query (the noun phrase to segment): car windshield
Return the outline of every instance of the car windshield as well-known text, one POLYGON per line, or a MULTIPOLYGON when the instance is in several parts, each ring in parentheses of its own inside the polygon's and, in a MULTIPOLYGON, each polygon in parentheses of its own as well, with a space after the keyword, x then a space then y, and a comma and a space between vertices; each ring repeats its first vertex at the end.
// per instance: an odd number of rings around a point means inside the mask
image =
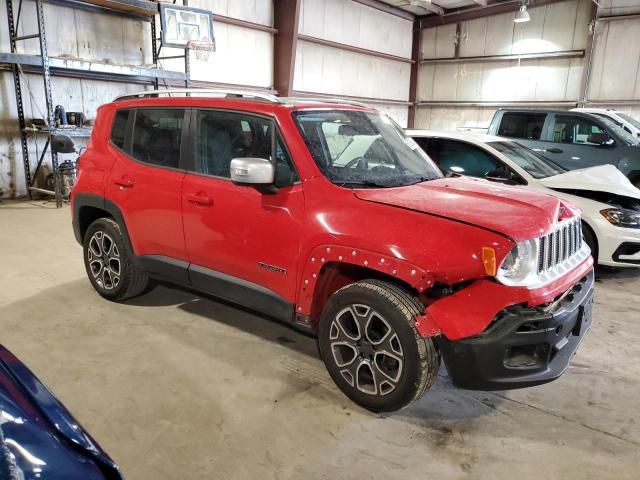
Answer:
POLYGON ((568 170, 557 164, 538 155, 527 148, 515 142, 502 141, 500 142, 489 142, 488 145, 506 156, 533 177, 537 179, 545 178, 563 173, 568 170))
POLYGON ((640 129, 640 121, 624 113, 618 112, 616 112, 617 115, 636 128, 640 129))
POLYGON ((304 110, 294 113, 294 117, 313 158, 326 177, 335 184, 351 188, 374 187, 391 187, 404 186, 443 177, 438 168, 414 141, 408 137, 386 115, 354 110, 304 110))
POLYGON ((599 119, 608 127, 619 137, 628 145, 636 145, 640 144, 640 140, 633 135, 622 128, 616 122, 611 119, 607 117, 603 117, 599 119))

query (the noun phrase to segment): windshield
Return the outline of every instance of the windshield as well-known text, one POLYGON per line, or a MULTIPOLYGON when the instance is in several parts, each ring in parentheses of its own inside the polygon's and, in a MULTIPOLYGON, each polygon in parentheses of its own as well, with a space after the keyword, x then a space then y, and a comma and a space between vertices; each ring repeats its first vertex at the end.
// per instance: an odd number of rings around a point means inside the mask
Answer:
POLYGON ((510 142, 505 141, 501 142, 489 142, 488 145, 502 153, 532 176, 537 179, 545 178, 566 172, 567 170, 559 165, 538 155, 527 148, 515 142, 510 142))
POLYGON ((611 119, 607 117, 603 117, 599 119, 603 123, 608 127, 619 137, 628 145, 638 145, 640 142, 640 140, 633 135, 622 128, 616 122, 611 119))
POLYGON ((304 110, 293 114, 313 158, 326 177, 335 184, 352 188, 367 187, 392 187, 409 185, 441 177, 441 173, 432 161, 412 139, 408 137, 385 115, 353 110, 304 110))
POLYGON ((616 112, 616 114, 627 122, 635 127, 635 128, 640 129, 640 121, 624 113, 618 112, 616 112))

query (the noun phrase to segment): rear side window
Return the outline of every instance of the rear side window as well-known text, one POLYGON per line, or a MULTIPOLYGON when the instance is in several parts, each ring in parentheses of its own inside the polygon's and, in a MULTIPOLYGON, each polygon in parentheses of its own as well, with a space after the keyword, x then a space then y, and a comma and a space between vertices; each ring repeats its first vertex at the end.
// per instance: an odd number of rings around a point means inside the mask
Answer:
POLYGON ((539 140, 541 136, 544 123, 546 118, 546 114, 542 113, 514 112, 504 112, 498 132, 499 136, 524 139, 539 140))
POLYGON ((126 136, 126 128, 130 110, 118 110, 115 116, 112 127, 111 135, 110 139, 112 144, 121 149, 124 149, 125 140, 126 136))
POLYGON ((182 129, 184 118, 184 109, 136 109, 135 114, 131 155, 136 159, 145 163, 163 167, 180 168, 180 153, 182 129))

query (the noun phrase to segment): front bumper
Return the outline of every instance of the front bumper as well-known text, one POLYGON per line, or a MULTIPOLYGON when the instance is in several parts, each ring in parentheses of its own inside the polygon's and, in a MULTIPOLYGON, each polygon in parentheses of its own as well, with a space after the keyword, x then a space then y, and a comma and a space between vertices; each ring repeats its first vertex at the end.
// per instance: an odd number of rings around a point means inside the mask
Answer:
POLYGON ((636 247, 640 246, 640 229, 630 228, 623 228, 613 225, 603 219, 594 223, 595 231, 598 243, 598 264, 603 265, 617 267, 640 267, 640 256, 636 247))
POLYGON ((449 374, 455 384, 462 388, 478 390, 496 390, 520 388, 547 383, 559 377, 567 368, 571 359, 591 325, 594 282, 594 275, 592 271, 585 276, 557 303, 550 308, 533 308, 522 306, 509 307, 498 315, 487 329, 478 335, 454 341, 439 336, 439 347, 449 374))

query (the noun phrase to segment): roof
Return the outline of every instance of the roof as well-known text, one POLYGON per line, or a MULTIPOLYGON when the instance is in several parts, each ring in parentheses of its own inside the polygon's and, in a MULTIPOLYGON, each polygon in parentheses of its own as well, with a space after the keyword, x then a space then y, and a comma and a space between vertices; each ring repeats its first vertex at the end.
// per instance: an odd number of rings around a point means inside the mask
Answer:
POLYGON ((502 141, 512 141, 508 139, 492 135, 482 133, 467 131, 439 131, 431 130, 407 129, 406 134, 411 137, 432 137, 447 138, 459 140, 465 140, 478 143, 484 143, 502 141))
POLYGON ((263 110, 266 105, 293 107, 297 109, 310 108, 340 108, 349 107, 355 109, 375 110, 375 108, 361 102, 348 99, 328 97, 279 97, 271 93, 259 91, 216 89, 192 89, 170 89, 148 90, 122 95, 115 98, 113 102, 132 102, 136 105, 144 105, 148 104, 157 105, 164 104, 168 101, 172 104, 186 105, 205 104, 213 101, 217 104, 239 103, 247 106, 259 106, 263 110))

